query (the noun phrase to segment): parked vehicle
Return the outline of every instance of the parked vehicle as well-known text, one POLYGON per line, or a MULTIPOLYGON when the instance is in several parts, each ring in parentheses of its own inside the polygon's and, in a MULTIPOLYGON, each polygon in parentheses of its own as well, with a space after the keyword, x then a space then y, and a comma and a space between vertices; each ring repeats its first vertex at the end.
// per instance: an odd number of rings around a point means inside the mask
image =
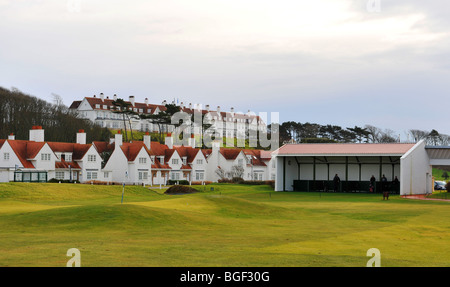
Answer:
POLYGON ((442 181, 435 181, 435 184, 434 189, 437 190, 446 190, 446 182, 442 181))

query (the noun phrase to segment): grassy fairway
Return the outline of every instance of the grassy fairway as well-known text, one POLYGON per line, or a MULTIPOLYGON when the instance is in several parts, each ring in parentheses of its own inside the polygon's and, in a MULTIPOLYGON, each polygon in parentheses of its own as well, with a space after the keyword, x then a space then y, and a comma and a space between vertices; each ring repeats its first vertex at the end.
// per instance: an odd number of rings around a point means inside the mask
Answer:
POLYGON ((276 193, 265 186, 213 185, 215 191, 210 191, 210 186, 196 194, 174 196, 164 195, 157 189, 153 191, 142 187, 126 187, 124 204, 120 204, 122 188, 118 186, 100 186, 57 184, 0 184, 0 266, 64 266, 69 259, 66 255, 68 248, 78 248, 81 252, 81 266, 354 266, 363 267, 370 258, 365 255, 369 248, 380 248, 382 266, 450 266, 450 203, 401 199, 392 195, 389 201, 382 201, 380 195, 360 194, 276 193))

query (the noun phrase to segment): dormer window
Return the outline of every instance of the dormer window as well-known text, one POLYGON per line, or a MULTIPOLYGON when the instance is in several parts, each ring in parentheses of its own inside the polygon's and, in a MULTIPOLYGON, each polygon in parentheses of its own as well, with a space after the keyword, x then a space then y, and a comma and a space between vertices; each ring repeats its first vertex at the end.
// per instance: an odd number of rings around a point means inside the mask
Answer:
POLYGON ((100 105, 98 104, 96 104, 95 107, 96 109, 100 109, 100 105))
POLYGON ((182 161, 184 166, 185 165, 187 164, 187 158, 185 157, 183 157, 182 161))

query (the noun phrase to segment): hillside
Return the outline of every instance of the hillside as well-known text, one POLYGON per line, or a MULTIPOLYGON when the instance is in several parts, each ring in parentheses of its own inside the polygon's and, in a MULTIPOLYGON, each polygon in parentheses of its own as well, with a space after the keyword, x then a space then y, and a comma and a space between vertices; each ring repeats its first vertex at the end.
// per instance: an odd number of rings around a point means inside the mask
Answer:
POLYGON ((27 140, 29 136, 29 131, 34 125, 42 126, 45 130, 45 141, 68 142, 74 142, 78 130, 82 129, 87 132, 87 141, 90 142, 94 140, 99 141, 109 140, 111 134, 109 130, 101 127, 86 120, 77 118, 76 114, 60 103, 58 104, 52 104, 33 96, 24 93, 14 88, 10 90, 0 87, 0 139, 5 139, 12 133, 19 139, 27 140))

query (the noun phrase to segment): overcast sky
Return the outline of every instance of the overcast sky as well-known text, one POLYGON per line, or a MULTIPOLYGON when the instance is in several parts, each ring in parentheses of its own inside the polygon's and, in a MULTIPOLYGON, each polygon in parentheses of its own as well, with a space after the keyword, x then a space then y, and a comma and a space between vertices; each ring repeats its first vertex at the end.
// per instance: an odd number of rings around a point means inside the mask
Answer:
POLYGON ((450 135, 449 107, 450 65, 450 1, 446 0, 250 0, 150 0, 143 1, 47 0, 0 0, 0 86, 7 88, 15 87, 26 93, 51 101, 53 93, 60 95, 68 106, 72 101, 103 92, 107 96, 117 95, 126 99, 133 94, 142 103, 147 96, 152 104, 176 98, 185 103, 202 103, 228 110, 232 107, 237 111, 280 112, 280 121, 312 122, 350 127, 369 124, 394 130, 404 139, 407 129, 437 130, 450 135))

